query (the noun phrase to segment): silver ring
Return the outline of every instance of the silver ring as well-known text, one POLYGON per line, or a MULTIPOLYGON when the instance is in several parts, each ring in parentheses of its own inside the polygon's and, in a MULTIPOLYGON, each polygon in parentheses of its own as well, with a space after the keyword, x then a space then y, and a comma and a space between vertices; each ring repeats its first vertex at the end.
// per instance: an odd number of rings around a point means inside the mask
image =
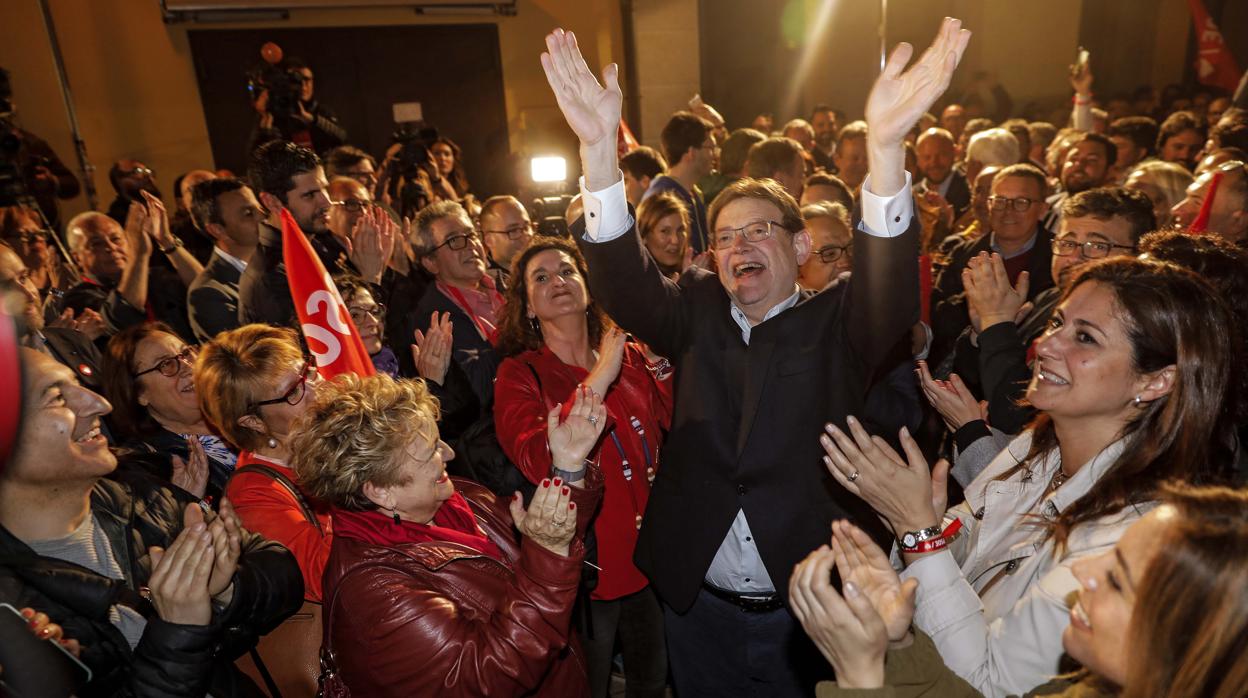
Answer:
POLYGON ((561 527, 565 526, 566 522, 555 521, 553 522, 555 526, 561 527))
POLYGON ((860 473, 857 469, 848 476, 848 481, 853 482, 859 478, 860 474, 860 473))
POLYGON ((596 426, 596 425, 598 421, 598 417, 594 415, 589 415, 588 420, 591 424, 596 426))

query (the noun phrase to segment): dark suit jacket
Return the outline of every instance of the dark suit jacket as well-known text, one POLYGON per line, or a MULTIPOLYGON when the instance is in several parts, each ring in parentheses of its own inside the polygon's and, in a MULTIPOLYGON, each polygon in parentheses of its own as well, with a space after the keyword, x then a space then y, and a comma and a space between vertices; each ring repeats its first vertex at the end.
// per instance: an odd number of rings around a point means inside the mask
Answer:
MULTIPOLYGON (((952 249, 949 254, 949 260, 934 283, 930 302, 933 342, 929 357, 930 365, 937 366, 950 356, 959 335, 970 323, 964 292, 962 273, 970 260, 981 252, 992 252, 991 235, 984 235, 978 239, 965 241, 952 249)), ((1028 269, 1030 280, 1027 300, 1034 300, 1038 294, 1054 285, 1050 270, 1052 253, 1050 246, 1054 235, 1037 225, 1037 236, 1032 251, 1028 269)))
MULTIPOLYGON (((284 260, 281 230, 263 222, 260 226, 259 243, 239 281, 238 321, 240 325, 255 323, 263 323, 299 329, 299 322, 290 291, 284 260)), ((345 252, 329 235, 308 235, 308 240, 327 271, 331 276, 343 270, 340 265, 345 252)))
POLYGON ((678 613, 690 608, 698 594, 706 572, 740 508, 745 511, 763 561, 779 593, 787 598, 787 581, 794 565, 827 540, 830 521, 851 518, 882 544, 889 537, 869 506, 839 486, 824 467, 818 438, 826 421, 844 425, 846 415, 862 414, 868 382, 877 362, 919 315, 917 268, 919 225, 913 218, 906 233, 898 238, 879 238, 855 231, 853 277, 815 294, 805 294, 796 306, 753 328, 748 346, 730 312, 730 299, 716 276, 702 270, 683 276, 679 285, 663 277, 634 231, 608 243, 590 243, 583 240, 583 220, 574 225, 574 237, 589 263, 591 292, 616 322, 676 364, 675 415, 636 547, 635 560, 663 598, 678 613))
POLYGON ((952 180, 945 198, 955 208, 955 219, 965 213, 970 207, 972 198, 970 189, 965 174, 955 169, 951 173, 952 180))
MULTIPOLYGON (((410 315, 401 336, 412 339, 416 329, 427 330, 432 312, 450 312, 453 325, 453 359, 467 375, 483 411, 492 410, 493 400, 493 382, 501 359, 491 344, 481 336, 471 319, 453 302, 437 288, 436 283, 429 283, 416 308, 410 315)), ((417 376, 408 339, 409 349, 401 353, 396 352, 400 360, 400 372, 404 375, 417 376)))
POLYGON ((239 283, 242 273, 214 250, 203 270, 192 283, 188 290, 187 299, 189 321, 196 338, 201 343, 208 342, 218 333, 239 327, 239 283))

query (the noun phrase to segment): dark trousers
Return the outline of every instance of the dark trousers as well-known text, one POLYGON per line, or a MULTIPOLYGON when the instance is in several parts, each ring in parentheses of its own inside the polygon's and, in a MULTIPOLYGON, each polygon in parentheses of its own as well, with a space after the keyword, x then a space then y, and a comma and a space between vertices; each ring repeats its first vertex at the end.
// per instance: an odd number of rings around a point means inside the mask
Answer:
POLYGON ((814 684, 819 680, 832 679, 832 671, 787 608, 764 612, 748 612, 733 604, 702 591, 689 610, 681 615, 664 604, 664 616, 670 662, 678 698, 737 696, 756 696, 760 698, 808 697, 814 694, 814 684))
POLYGON ((627 698, 660 698, 664 696, 667 678, 667 654, 663 628, 663 614, 656 595, 649 586, 631 595, 608 601, 590 600, 593 637, 582 637, 586 654, 591 694, 594 698, 605 698, 608 694, 612 663, 617 641, 623 658, 627 698))

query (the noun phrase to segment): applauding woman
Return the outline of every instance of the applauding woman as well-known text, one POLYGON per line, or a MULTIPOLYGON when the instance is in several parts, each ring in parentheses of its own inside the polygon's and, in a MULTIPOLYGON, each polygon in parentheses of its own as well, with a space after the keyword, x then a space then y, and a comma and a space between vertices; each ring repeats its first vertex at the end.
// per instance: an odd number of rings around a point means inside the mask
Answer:
POLYGON ((987 695, 1019 694, 1058 672, 1062 632, 1071 621, 1064 599, 1078 587, 1071 567, 1077 560, 1111 548, 1128 526, 1155 505, 1163 481, 1215 482, 1227 476, 1234 455, 1233 396, 1229 394, 1232 347, 1224 328, 1231 324, 1229 311, 1208 285, 1190 272, 1170 265, 1120 257, 1083 266, 1064 294, 1048 330, 1040 340, 1028 399, 1041 415, 965 488, 967 501, 945 512, 943 463, 931 474, 914 440, 902 432, 905 460, 850 419, 850 435, 831 425, 823 441, 829 469, 837 481, 872 505, 890 523, 907 567, 902 577, 919 581, 915 625, 928 633, 952 670, 987 695))
MULTIPOLYGON (((1248 694, 1248 614, 1243 613, 1246 597, 1242 581, 1248 574, 1248 493, 1241 490, 1176 486, 1161 491, 1162 504, 1130 525, 1112 549, 1080 559, 1071 570, 1079 586, 1069 609, 1070 623, 1061 636, 1063 648, 1083 669, 1051 680, 1025 695, 1092 698, 1105 696, 1236 697, 1248 694)), ((902 583, 883 552, 860 530, 846 523, 834 524, 832 547, 822 546, 797 566, 789 584, 793 607, 804 628, 836 670, 838 683, 820 683, 815 694, 820 698, 899 695, 892 687, 904 687, 905 695, 938 698, 971 698, 983 695, 948 670, 929 637, 909 627, 914 610, 914 581, 902 583), (828 582, 833 563, 844 581, 842 597, 828 582)))
POLYGON ((333 508, 335 538, 324 578, 326 694, 364 696, 588 695, 583 660, 568 631, 585 549, 577 535, 601 495, 601 477, 583 461, 603 430, 605 412, 600 401, 584 392, 563 419, 555 409, 542 418, 549 438, 567 471, 567 482, 555 477, 543 480, 526 512, 519 493, 508 503, 472 481, 449 478, 444 465, 455 454, 438 436, 438 406, 423 382, 346 375, 322 387, 292 443, 292 458, 301 483, 333 508))
POLYGON ((605 439, 594 445, 588 457, 600 464, 605 484, 604 502, 594 521, 597 547, 598 582, 591 595, 589 628, 585 636, 593 696, 605 696, 618 633, 630 695, 662 696, 667 679, 666 655, 660 606, 644 575, 632 564, 633 553, 658 461, 662 433, 670 425, 671 401, 669 382, 655 378, 639 345, 627 340, 588 295, 585 262, 574 244, 557 238, 536 238, 516 259, 501 330, 500 349, 508 357, 499 368, 495 389, 495 419, 499 440, 508 456, 533 484, 552 477, 570 477, 565 470, 578 464, 562 461, 544 426, 544 415, 570 404, 586 389, 602 399, 606 410, 605 439))

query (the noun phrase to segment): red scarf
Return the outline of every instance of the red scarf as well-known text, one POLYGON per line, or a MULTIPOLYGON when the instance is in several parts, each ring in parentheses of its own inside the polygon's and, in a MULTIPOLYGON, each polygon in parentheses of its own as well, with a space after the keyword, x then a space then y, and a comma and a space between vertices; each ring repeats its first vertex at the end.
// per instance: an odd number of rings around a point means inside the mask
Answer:
POLYGON ((501 551, 477 526, 476 519, 465 499, 457 492, 438 509, 431 524, 421 524, 403 520, 396 524, 393 517, 377 510, 363 511, 351 511, 335 507, 332 512, 334 535, 352 538, 374 545, 392 547, 401 545, 437 542, 449 542, 465 546, 499 560, 503 559, 501 551))
POLYGON ((470 298, 460 289, 440 281, 435 283, 438 289, 472 320, 481 337, 497 348, 499 338, 498 319, 505 301, 503 297, 497 290, 493 278, 486 274, 481 279, 481 290, 476 292, 474 298, 470 298))

